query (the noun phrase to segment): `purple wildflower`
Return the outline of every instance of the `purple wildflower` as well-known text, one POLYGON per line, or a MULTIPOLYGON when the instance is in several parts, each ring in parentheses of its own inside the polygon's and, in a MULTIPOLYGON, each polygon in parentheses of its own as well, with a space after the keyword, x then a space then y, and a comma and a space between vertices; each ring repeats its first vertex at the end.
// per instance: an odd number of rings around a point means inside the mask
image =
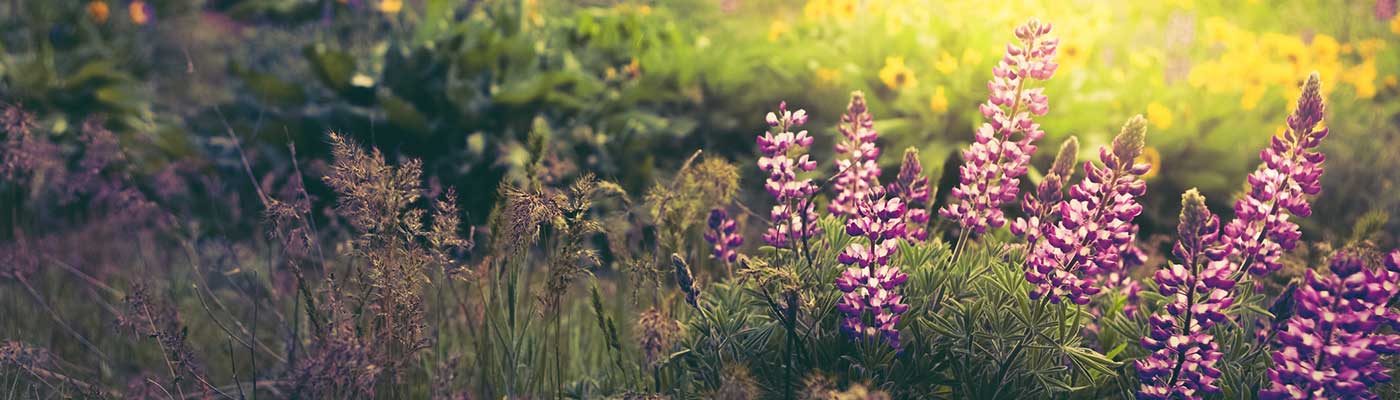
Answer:
POLYGON ((1147 399, 1201 399, 1203 393, 1217 393, 1221 389, 1213 383, 1222 373, 1215 365, 1223 355, 1207 330, 1227 317, 1222 311, 1233 304, 1231 290, 1236 283, 1230 279, 1232 264, 1225 260, 1225 252, 1216 245, 1219 234, 1220 220, 1208 210, 1203 196, 1194 188, 1183 194, 1178 230, 1179 240, 1172 249, 1177 261, 1158 271, 1155 277, 1159 293, 1168 299, 1166 314, 1157 313, 1150 317, 1150 335, 1141 339, 1142 346, 1153 353, 1136 364, 1142 385, 1137 397, 1147 399))
POLYGON ((928 206, 932 193, 928 185, 929 179, 924 175, 917 148, 911 147, 905 151, 896 182, 891 183, 888 188, 889 193, 901 199, 905 204, 907 209, 904 216, 905 232, 904 238, 911 242, 921 242, 927 239, 929 234, 926 228, 930 218, 928 206))
POLYGON ((828 209, 833 215, 854 216, 856 203, 861 198, 868 195, 874 187, 878 186, 880 171, 877 161, 881 151, 876 144, 878 133, 873 127, 873 117, 869 112, 862 92, 852 92, 846 113, 842 117, 837 129, 845 139, 836 144, 834 152, 847 157, 837 160, 838 174, 832 183, 837 195, 829 204, 828 209))
POLYGON ((791 130, 805 124, 807 117, 805 110, 789 111, 783 101, 777 113, 769 112, 766 117, 767 125, 778 130, 776 134, 769 131, 758 137, 757 143, 763 155, 758 160, 759 168, 769 174, 764 188, 777 200, 770 214, 773 224, 765 234, 764 239, 770 245, 782 248, 790 248, 797 240, 809 238, 819 233, 821 229, 816 226, 817 215, 809 198, 817 189, 810 179, 798 179, 798 173, 814 171, 817 163, 805 152, 814 140, 805 129, 795 133, 791 130))
POLYGON ((1014 31, 1021 44, 1008 44, 1004 57, 993 71, 995 77, 987 84, 991 93, 988 101, 979 107, 987 121, 976 130, 974 143, 962 153, 965 164, 960 167, 960 185, 952 190, 953 201, 939 211, 941 216, 958 222, 965 229, 978 234, 1005 224, 1005 217, 1000 205, 1015 200, 1018 190, 1019 178, 1026 173, 1029 161, 1036 148, 1032 143, 1045 135, 1038 124, 1033 122, 1031 116, 1044 116, 1048 111, 1048 99, 1041 88, 1027 88, 1027 79, 1045 80, 1051 77, 1057 67, 1054 59, 1059 40, 1047 37, 1053 25, 1032 19, 1014 31))
POLYGON ((1145 138, 1145 120, 1139 114, 1128 121, 1110 147, 1100 148, 1101 167, 1088 161, 1084 165, 1087 176, 1069 190, 1069 200, 1059 203, 1056 213, 1060 216, 1059 220, 1041 229, 1044 240, 1035 241, 1026 260, 1025 278, 1037 287, 1031 294, 1032 299, 1052 295, 1050 301, 1058 303, 1062 296, 1077 304, 1087 304, 1090 297, 1103 289, 1096 286, 1100 277, 1122 270, 1125 255, 1132 255, 1137 230, 1132 221, 1143 210, 1134 198, 1145 194, 1146 184, 1138 177, 1151 167, 1145 163, 1132 163, 1142 150, 1145 138))
POLYGON ((907 275, 901 272, 898 266, 889 266, 889 258, 896 251, 899 240, 905 235, 903 218, 906 210, 900 197, 886 196, 877 188, 874 192, 858 201, 855 210, 856 214, 847 224, 846 230, 849 235, 867 239, 853 241, 838 257, 838 261, 849 267, 836 279, 836 287, 845 294, 836 308, 846 316, 842 323, 842 329, 855 338, 870 338, 883 337, 893 348, 900 348, 899 332, 896 327, 902 313, 908 310, 908 305, 902 303, 902 297, 894 291, 907 280, 907 275))
POLYGON ((1305 83, 1295 111, 1287 120, 1288 129, 1280 136, 1272 137, 1270 146, 1259 153, 1263 162, 1248 178, 1250 189, 1245 197, 1237 201, 1234 207, 1236 217, 1224 227, 1224 240, 1230 245, 1241 270, 1246 270, 1255 275, 1263 275, 1280 269, 1282 265, 1279 259, 1283 253, 1294 248, 1300 235, 1298 224, 1290 221, 1290 217, 1307 217, 1312 211, 1306 196, 1315 195, 1321 190, 1320 181, 1325 155, 1314 150, 1328 133, 1327 127, 1317 128, 1323 118, 1325 106, 1321 97, 1318 74, 1313 72, 1305 83))
POLYGON ((743 237, 737 233, 737 222, 728 216, 727 212, 721 208, 713 208, 710 213, 708 220, 708 227, 703 236, 712 246, 712 258, 719 260, 727 265, 736 261, 738 253, 736 249, 743 244, 743 237))
POLYGON ((1387 304, 1400 290, 1400 252, 1394 252, 1388 257, 1386 268, 1371 268, 1360 256, 1344 251, 1333 256, 1330 267, 1332 276, 1320 276, 1312 270, 1307 271, 1306 284, 1299 287, 1296 292, 1295 313, 1278 333, 1276 341, 1277 349, 1273 354, 1274 366, 1267 372, 1272 385, 1260 392, 1260 399, 1300 399, 1323 398, 1380 399, 1368 389, 1373 385, 1391 380, 1380 356, 1400 353, 1400 336, 1393 333, 1380 334, 1376 331, 1383 324, 1395 329, 1400 328, 1400 315, 1388 308, 1387 304))

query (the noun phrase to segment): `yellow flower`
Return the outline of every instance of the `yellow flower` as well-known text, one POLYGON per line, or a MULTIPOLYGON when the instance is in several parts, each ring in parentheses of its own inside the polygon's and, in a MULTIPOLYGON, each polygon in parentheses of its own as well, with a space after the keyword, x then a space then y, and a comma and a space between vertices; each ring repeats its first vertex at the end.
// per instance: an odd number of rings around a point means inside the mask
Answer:
POLYGON ((810 20, 816 20, 823 19, 831 13, 833 7, 832 0, 809 0, 805 5, 803 9, 804 17, 810 20))
POLYGON ((1378 52, 1386 47, 1386 42, 1380 39, 1373 38, 1359 41, 1356 45, 1357 52, 1363 60, 1371 60, 1378 52))
POLYGON ((1253 110, 1257 108, 1258 104, 1267 90, 1267 86, 1259 82, 1255 82, 1249 84, 1245 87, 1240 99, 1241 108, 1245 110, 1253 110))
POLYGON ((980 65, 983 59, 982 53, 971 47, 967 47, 964 51, 962 55, 962 63, 967 65, 972 66, 980 65))
POLYGON ((636 79, 640 74, 642 72, 639 60, 636 58, 632 58, 628 65, 623 67, 623 72, 631 79, 636 79))
POLYGON ((885 85, 891 89, 896 90, 915 87, 917 84, 917 80, 912 71, 905 66, 903 57, 887 57, 884 66, 878 73, 879 78, 885 85))
POLYGON ((1069 70, 1086 64, 1089 57, 1089 50, 1083 46, 1077 41, 1066 41, 1061 43, 1058 53, 1058 60, 1064 70, 1069 70))
POLYGON ((1342 80, 1352 85, 1356 89, 1356 94, 1359 98, 1366 99, 1374 97, 1377 91, 1375 84, 1375 80, 1377 76, 1377 70, 1374 60, 1371 60, 1349 68, 1342 78, 1342 80))
POLYGON ((949 102, 946 96, 945 87, 940 85, 935 90, 929 102, 930 109, 935 113, 940 114, 944 113, 948 110, 949 102))
POLYGON ((947 75, 955 72, 958 66, 957 58, 954 57, 946 51, 942 51, 939 60, 935 63, 935 67, 941 74, 947 75))
POLYGON ((1383 82, 1386 88, 1393 88, 1400 84, 1397 79, 1397 75, 1391 74, 1385 77, 1383 82))
POLYGON ((1398 13, 1390 20, 1389 25, 1390 31, 1395 34, 1400 35, 1400 13, 1398 13))
POLYGON ((1149 103, 1146 109, 1147 117, 1148 121, 1152 123, 1158 130, 1166 130, 1172 126, 1173 118, 1172 110, 1157 101, 1149 103))
POLYGON ((840 19, 847 20, 854 18, 859 10, 859 0, 830 0, 831 9, 830 13, 840 19))
POLYGON ((840 71, 834 68, 818 67, 815 71, 815 75, 819 84, 826 85, 832 85, 838 81, 840 77, 840 71))
POLYGON ((401 11, 403 7, 403 0, 381 0, 379 4, 379 10, 384 13, 391 14, 397 13, 401 11))
POLYGON ((95 0, 88 3, 86 10, 90 18, 97 24, 103 24, 108 20, 110 12, 109 6, 105 1, 99 0, 95 0))
POLYGON ((1335 61, 1340 53, 1340 44, 1335 38, 1329 35, 1320 33, 1315 35, 1312 41, 1311 47, 1313 54, 1315 60, 1325 63, 1335 61))
POLYGON ((786 21, 779 19, 774 19, 770 25, 768 33, 768 40, 771 42, 775 42, 790 31, 790 26, 786 21))
POLYGON ((1141 177, 1144 179, 1151 179, 1157 176, 1161 168, 1161 155, 1159 151, 1153 147, 1147 146, 1149 147, 1144 147, 1142 153, 1135 159, 1135 163, 1147 163, 1152 167, 1141 177))
POLYGON ((1175 6, 1186 10, 1190 10, 1194 8, 1194 0, 1168 0, 1164 2, 1169 5, 1175 6))
POLYGON ((128 10, 129 15, 133 23, 137 25, 143 25, 149 22, 150 18, 148 5, 142 0, 135 0, 129 3, 128 10))

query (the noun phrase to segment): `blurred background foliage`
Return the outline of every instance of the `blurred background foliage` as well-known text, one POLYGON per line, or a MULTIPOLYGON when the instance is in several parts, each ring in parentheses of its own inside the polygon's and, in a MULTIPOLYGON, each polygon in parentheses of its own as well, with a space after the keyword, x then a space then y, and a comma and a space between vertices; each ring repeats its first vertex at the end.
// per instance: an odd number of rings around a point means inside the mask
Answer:
MULTIPOLYGON (((1054 23, 1061 36, 1061 68, 1045 89, 1052 101, 1041 148, 1054 148, 1071 134, 1081 138, 1086 160, 1129 115, 1144 113, 1151 122, 1147 156, 1154 166, 1143 224, 1150 233, 1171 229, 1177 193, 1196 186, 1225 214, 1269 137, 1280 132, 1300 79, 1316 69, 1324 79, 1332 137, 1322 148, 1329 158, 1323 193, 1303 230, 1312 236, 1344 236, 1361 214, 1378 209, 1400 216, 1400 86, 1400 23, 1394 0, 1340 1, 1199 1, 1127 2, 1018 0, 997 2, 814 0, 549 1, 545 0, 138 0, 10 1, 0 6, 0 99, 34 112, 54 142, 81 147, 78 127, 95 115, 119 137, 139 181, 169 171, 206 186, 206 194, 232 200, 206 212, 238 215, 259 209, 249 186, 215 179, 244 172, 236 147, 246 148, 254 175, 271 191, 298 161, 315 176, 326 166, 328 131, 341 132, 396 157, 420 158, 435 187, 457 187, 468 224, 483 224, 501 181, 521 183, 530 174, 530 146, 549 146, 545 177, 564 181, 591 170, 637 194, 678 167, 696 147, 738 162, 748 190, 740 195, 760 200, 752 137, 764 128, 761 115, 782 99, 810 111, 818 160, 830 160, 835 124, 852 89, 866 92, 885 148, 919 147, 936 177, 972 136, 993 64, 1007 38, 998 36, 1032 15, 1054 23)), ((1045 166, 1052 155, 1042 151, 1032 163, 1045 166)), ((898 157, 885 156, 880 165, 893 170, 898 157)), ((329 193, 312 178, 311 193, 329 193)), ((1386 230, 1400 229, 1398 218, 1386 230)))

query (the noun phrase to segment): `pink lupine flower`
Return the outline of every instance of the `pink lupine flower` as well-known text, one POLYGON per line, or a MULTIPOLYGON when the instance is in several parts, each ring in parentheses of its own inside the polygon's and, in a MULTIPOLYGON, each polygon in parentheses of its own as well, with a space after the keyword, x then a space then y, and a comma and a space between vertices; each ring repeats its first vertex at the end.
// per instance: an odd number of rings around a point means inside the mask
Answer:
POLYGON ((768 131, 758 137, 757 143, 762 154, 757 163, 760 169, 769 174, 764 187, 775 199, 776 203, 770 213, 772 224, 763 237, 769 245, 782 248, 792 248, 798 240, 804 240, 818 234, 820 230, 815 223, 818 217, 809 197, 818 190, 811 179, 799 179, 798 174, 815 170, 817 165, 806 152, 814 139, 804 130, 794 133, 793 129, 805 124, 808 118, 805 110, 789 111, 783 101, 777 113, 769 112, 766 117, 767 124, 778 132, 768 131))
POLYGON ((1233 304, 1232 292, 1235 282, 1231 280, 1232 264, 1225 259, 1225 252, 1217 244, 1220 220, 1207 209, 1204 198, 1194 188, 1183 194, 1178 230, 1179 240, 1172 249, 1176 260, 1155 274, 1159 293, 1168 299, 1166 314, 1158 313, 1150 317, 1150 335, 1141 339, 1142 346, 1153 353, 1136 363, 1142 385, 1137 396, 1146 399, 1200 399, 1204 393, 1218 393, 1220 389, 1214 382, 1222 373, 1215 366, 1222 354, 1208 330, 1226 317, 1223 311, 1233 304))
POLYGON ((1381 326, 1388 326, 1391 333, 1400 328, 1400 314, 1389 308, 1388 302, 1400 293, 1400 251, 1392 252, 1387 259, 1385 269, 1368 266, 1364 258, 1345 250, 1333 256, 1330 267, 1332 275, 1322 276, 1311 270, 1307 270, 1306 283, 1297 289, 1294 314, 1277 334, 1276 349, 1272 355, 1274 365, 1268 372, 1270 386, 1260 392, 1260 399, 1311 399, 1315 398, 1380 399, 1369 390, 1373 385, 1390 381, 1391 377, 1380 357, 1400 353, 1400 334, 1377 332, 1381 326))
POLYGON ((882 337, 893 347, 900 348, 899 333, 896 326, 908 306, 902 303, 902 296, 894 291, 908 279, 897 266, 889 266, 891 255, 895 253, 898 242, 905 234, 904 222, 905 206, 899 197, 887 196, 877 187, 871 194, 858 200, 854 206, 855 215, 847 223, 847 234, 857 237, 838 257, 838 261, 849 267, 836 279, 836 287, 844 293, 836 308, 845 315, 841 327, 853 338, 873 338, 882 337))
POLYGON ((1307 196, 1317 195, 1321 188, 1320 182, 1325 155, 1315 150, 1329 130, 1325 127, 1318 127, 1324 116, 1325 106, 1321 97, 1319 75, 1313 72, 1305 83, 1295 111, 1287 119, 1288 129, 1280 136, 1272 137, 1270 146, 1259 154, 1263 162, 1248 178, 1250 189, 1245 197, 1238 200, 1234 207, 1236 217, 1224 227, 1224 239, 1231 247, 1233 254, 1232 260, 1239 263, 1239 269, 1260 276, 1282 268, 1280 260, 1283 253, 1294 248, 1301 235, 1297 224, 1289 220, 1293 217, 1308 217, 1312 212, 1307 196))
POLYGON ((1036 148, 1032 143, 1045 135, 1038 124, 1032 121, 1032 115, 1041 116, 1048 112, 1048 99, 1041 88, 1028 87, 1028 79, 1045 80, 1052 76, 1057 66, 1054 60, 1059 39, 1047 37, 1053 27, 1033 19, 1015 30, 1019 44, 1008 44, 1003 58, 993 71, 994 77, 987 85, 991 93, 988 101, 978 107, 987 121, 975 131, 975 142, 963 152, 964 164, 960 168, 960 185, 952 190, 950 203, 938 211, 942 217, 957 221, 966 230, 978 234, 1006 224, 1004 213, 999 207, 1016 199, 1020 177, 1026 173, 1029 161, 1036 148))
POLYGON ((868 109, 862 92, 853 92, 846 112, 841 118, 838 130, 844 138, 835 145, 835 152, 840 156, 845 156, 836 161, 838 174, 832 182, 836 195, 827 208, 834 215, 850 217, 854 215, 855 203, 861 198, 869 195, 872 189, 879 185, 880 170, 877 161, 881 151, 876 144, 878 133, 873 127, 873 118, 868 109))
POLYGON ((1150 164, 1132 162, 1142 151, 1146 133, 1145 120, 1140 114, 1129 120, 1111 146, 1100 148, 1101 167, 1090 162, 1084 163, 1085 179, 1069 189, 1069 200, 1058 204, 1059 220, 1040 229, 1043 240, 1034 242, 1026 261, 1025 278, 1037 287, 1030 296, 1037 299, 1048 295, 1056 304, 1064 297, 1077 304, 1088 304, 1090 296, 1097 294, 1103 289, 1097 285, 1100 277, 1121 271, 1125 255, 1134 254, 1137 229, 1132 220, 1143 210, 1135 198, 1145 193, 1147 184, 1138 177, 1148 171, 1150 164))
POLYGON ((887 190, 890 194, 898 197, 905 203, 907 209, 904 216, 905 232, 905 239, 911 242, 921 242, 928 239, 928 233, 926 227, 931 217, 927 208, 932 195, 928 177, 924 176, 917 148, 909 147, 905 152, 896 181, 890 184, 887 190))

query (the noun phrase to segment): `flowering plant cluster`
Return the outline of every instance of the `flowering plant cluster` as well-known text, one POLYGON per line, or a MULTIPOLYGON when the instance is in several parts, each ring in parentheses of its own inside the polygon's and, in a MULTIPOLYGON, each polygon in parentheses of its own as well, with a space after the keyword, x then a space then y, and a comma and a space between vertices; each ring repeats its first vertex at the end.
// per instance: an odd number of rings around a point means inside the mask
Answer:
POLYGON ((907 275, 897 266, 890 265, 891 256, 897 249, 899 240, 904 237, 906 228, 904 222, 906 208, 900 197, 886 196, 877 187, 876 192, 863 197, 856 205, 856 215, 847 222, 846 233, 852 236, 863 238, 848 245, 838 257, 838 261, 847 267, 836 281, 836 287, 844 294, 836 308, 845 315, 841 328, 852 336, 870 338, 883 336, 892 347, 900 348, 899 332, 896 327, 902 314, 909 308, 895 290, 907 280, 907 275))
POLYGON ((1282 267, 1280 259, 1283 253, 1293 249, 1301 235, 1297 224, 1290 221, 1290 217, 1308 217, 1312 212, 1306 196, 1316 195, 1321 189, 1320 179, 1325 155, 1315 150, 1328 133, 1327 127, 1319 127, 1325 110, 1320 91, 1320 79, 1314 72, 1304 84, 1295 110, 1287 119, 1287 129, 1280 135, 1272 138, 1269 147, 1261 151, 1260 156, 1263 162, 1248 178, 1250 188, 1246 196, 1236 201, 1234 209, 1236 217, 1224 227, 1224 240, 1230 244, 1235 259, 1242 269, 1256 275, 1262 275, 1276 271, 1282 267))
POLYGON ((795 133, 791 131, 805 124, 809 118, 804 110, 789 111, 784 101, 776 112, 767 113, 766 120, 769 127, 776 129, 776 133, 769 131, 758 137, 757 144, 762 154, 757 165, 768 174, 765 186, 766 191, 775 198, 776 203, 771 211, 770 216, 774 223, 764 235, 765 242, 776 247, 790 247, 798 240, 810 238, 821 232, 815 224, 817 214, 809 197, 818 190, 810 178, 799 178, 798 173, 815 171, 816 163, 806 152, 814 139, 805 129, 795 133))
POLYGON ((1103 289, 1097 285, 1099 277, 1117 272, 1122 268, 1124 255, 1132 254, 1138 228, 1132 221, 1143 209, 1134 199, 1146 192, 1146 184, 1138 177, 1148 171, 1150 164, 1134 162, 1143 149, 1146 132, 1145 120, 1139 115, 1127 122, 1110 147, 1100 147, 1100 166, 1087 161, 1083 166, 1087 175, 1082 181, 1069 189, 1069 200, 1059 203, 1056 212, 1058 219, 1055 223, 1041 222, 1040 232, 1033 237, 1045 239, 1033 242, 1027 255, 1025 277, 1037 287, 1031 294, 1033 299, 1049 296, 1049 301, 1057 303, 1062 297, 1076 304, 1087 304, 1091 297, 1103 289))
POLYGON ((994 77, 987 85, 992 95, 979 109, 987 121, 976 130, 974 143, 962 153, 965 163, 960 168, 960 184, 949 193, 955 199, 939 211, 943 217, 957 221, 963 228, 979 234, 1006 224, 1005 216, 1000 206, 1017 198, 1020 177, 1026 174, 1031 155, 1037 150, 1033 143, 1045 135, 1031 115, 1042 116, 1048 112, 1048 99, 1041 88, 1027 87, 1030 80, 1045 80, 1050 78, 1058 66, 1054 60, 1060 40, 1048 37, 1053 25, 1032 20, 1016 28, 1015 32, 1020 44, 1008 44, 1003 58, 993 71, 994 77))
POLYGON ((1331 398, 1380 399, 1369 388, 1392 379, 1379 357, 1400 353, 1400 334, 1377 332, 1384 325, 1392 332, 1400 329, 1400 316, 1388 304, 1400 291, 1400 251, 1392 252, 1387 258, 1385 268, 1376 268, 1359 255, 1343 250, 1334 256, 1330 264, 1331 276, 1323 276, 1311 270, 1307 270, 1306 283, 1298 288, 1296 295, 1295 312, 1278 333, 1276 346, 1272 356, 1274 367, 1268 371, 1269 387, 1259 393, 1262 399, 1300 399, 1331 398))
POLYGON ((873 117, 868 111, 864 95, 860 92, 854 92, 851 97, 846 113, 842 115, 838 130, 844 139, 835 145, 835 152, 846 157, 837 160, 838 173, 832 183, 837 195, 829 204, 828 209, 833 215, 850 216, 855 215, 856 204, 862 196, 867 196, 873 188, 879 185, 880 170, 877 161, 881 151, 876 142, 879 133, 873 128, 873 117))
POLYGON ((1147 399, 1165 399, 1176 398, 1199 399, 1202 393, 1217 393, 1220 389, 1213 383, 1222 373, 1214 365, 1223 356, 1208 329, 1226 318, 1224 310, 1234 303, 1230 293, 1235 283, 1231 278, 1231 264, 1224 259, 1224 252, 1216 245, 1219 234, 1219 219, 1206 207, 1204 198, 1194 188, 1183 194, 1177 242, 1171 251, 1176 260, 1156 273, 1157 291, 1169 300, 1164 313, 1150 316, 1150 335, 1141 339, 1141 345, 1152 353, 1136 364, 1143 385, 1138 396, 1147 399))

